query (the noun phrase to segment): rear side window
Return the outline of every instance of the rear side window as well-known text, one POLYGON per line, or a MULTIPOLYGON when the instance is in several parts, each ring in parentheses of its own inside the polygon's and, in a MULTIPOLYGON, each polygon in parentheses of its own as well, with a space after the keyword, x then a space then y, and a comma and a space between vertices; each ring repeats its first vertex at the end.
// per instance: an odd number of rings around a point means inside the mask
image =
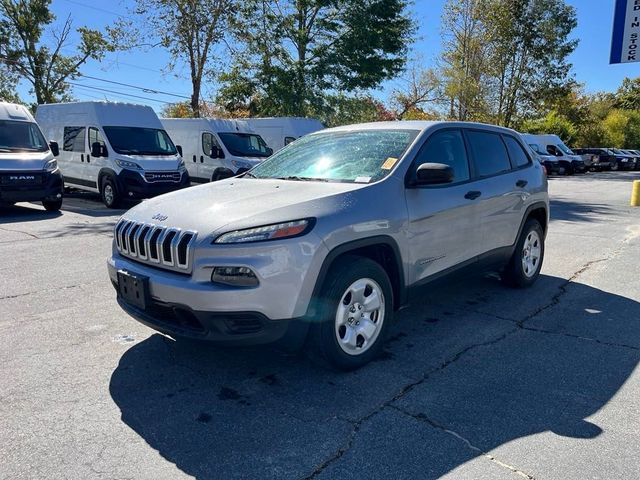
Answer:
POLYGON ((434 133, 429 138, 421 150, 416 160, 416 167, 423 163, 441 163, 450 166, 454 172, 454 183, 464 182, 470 178, 469 165, 463 138, 461 131, 457 130, 445 130, 434 133))
POLYGON ((470 146, 475 162, 478 176, 482 177, 493 175, 511 170, 511 166, 505 145, 499 134, 477 131, 468 131, 467 134, 470 146))
POLYGON ((508 136, 503 136, 506 145, 512 162, 516 167, 520 167, 528 165, 530 162, 528 157, 526 153, 518 141, 512 137, 508 136))
POLYGON ((85 152, 85 127, 64 127, 64 130, 63 151, 85 152))

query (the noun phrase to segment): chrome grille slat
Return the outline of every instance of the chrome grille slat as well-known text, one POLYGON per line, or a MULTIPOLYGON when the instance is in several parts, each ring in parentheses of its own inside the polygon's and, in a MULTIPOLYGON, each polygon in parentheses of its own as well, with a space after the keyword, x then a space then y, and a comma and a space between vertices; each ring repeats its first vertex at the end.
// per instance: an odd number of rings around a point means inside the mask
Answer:
POLYGON ((120 254, 146 264, 167 269, 181 271, 186 273, 191 271, 191 262, 192 246, 196 239, 198 232, 187 230, 182 230, 178 228, 133 221, 123 218, 116 225, 114 229, 114 238, 116 247, 120 254))

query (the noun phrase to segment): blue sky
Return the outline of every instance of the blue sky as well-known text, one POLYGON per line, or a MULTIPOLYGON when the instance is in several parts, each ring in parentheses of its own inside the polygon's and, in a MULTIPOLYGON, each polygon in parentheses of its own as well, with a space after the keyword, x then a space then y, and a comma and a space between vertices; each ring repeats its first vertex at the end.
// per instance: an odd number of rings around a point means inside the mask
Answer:
MULTIPOLYGON (((87 78, 78 79, 76 83, 85 87, 74 87, 73 95, 80 100, 106 99, 147 104, 158 110, 168 101, 180 100, 180 98, 152 93, 160 91, 189 96, 190 84, 185 67, 170 73, 165 71, 169 60, 168 55, 158 48, 150 52, 131 52, 110 54, 100 63, 91 61, 82 68, 82 74, 148 88, 148 92, 115 85, 87 78), (96 87, 117 92, 96 91, 96 87), (124 94, 135 95, 148 98, 135 98, 124 94)), ((588 92, 609 91, 617 88, 625 76, 633 77, 640 76, 640 63, 620 65, 608 65, 614 0, 566 0, 577 9, 578 25, 572 36, 580 40, 579 46, 570 59, 576 79, 583 84, 588 92)), ((85 25, 92 28, 101 29, 118 19, 118 15, 126 16, 132 0, 111 1, 101 0, 53 0, 52 8, 57 17, 57 22, 61 22, 70 14, 74 21, 74 27, 85 25)), ((444 0, 416 0, 412 8, 419 23, 418 41, 413 45, 413 55, 425 66, 432 66, 440 50, 440 22, 444 0)), ((398 80, 386 82, 381 90, 373 93, 376 97, 385 100, 398 84, 398 80)), ((203 93, 205 97, 215 93, 216 85, 205 85, 203 93)), ((29 99, 27 87, 20 87, 22 98, 29 99)), ((73 53, 71 44, 65 53, 73 53)))

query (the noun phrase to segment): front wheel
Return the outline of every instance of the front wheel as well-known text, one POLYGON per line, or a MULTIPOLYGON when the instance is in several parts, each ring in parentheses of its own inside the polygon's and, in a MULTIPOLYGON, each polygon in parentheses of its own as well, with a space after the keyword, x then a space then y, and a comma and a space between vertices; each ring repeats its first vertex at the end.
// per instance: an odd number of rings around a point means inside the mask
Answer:
POLYGON ((339 264, 329 270, 318 300, 318 314, 309 333, 308 341, 309 355, 338 370, 352 370, 362 367, 381 353, 386 335, 393 317, 393 296, 391 283, 384 269, 377 263, 367 258, 347 256, 340 259, 339 264))
POLYGON ((62 205, 62 199, 58 199, 54 200, 43 200, 42 203, 46 211, 54 212, 60 210, 62 205))
POLYGON ((118 208, 121 200, 114 181, 109 177, 104 177, 102 181, 101 194, 102 200, 104 204, 107 208, 118 208))
POLYGON ((513 254, 502 274, 502 279, 509 285, 518 288, 530 287, 538 278, 544 258, 544 234, 540 223, 534 219, 529 219, 525 224, 513 254))

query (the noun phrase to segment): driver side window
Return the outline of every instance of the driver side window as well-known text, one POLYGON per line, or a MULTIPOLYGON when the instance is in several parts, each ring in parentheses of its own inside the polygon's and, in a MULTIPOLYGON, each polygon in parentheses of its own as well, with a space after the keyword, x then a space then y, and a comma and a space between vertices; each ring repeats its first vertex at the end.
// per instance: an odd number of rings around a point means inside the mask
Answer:
POLYGON ((202 149, 205 155, 212 157, 213 155, 213 147, 217 147, 220 148, 217 141, 211 133, 206 132, 202 134, 202 149))
POLYGON ((420 151, 416 159, 415 164, 416 168, 423 163, 440 163, 445 164, 452 168, 454 173, 453 183, 458 183, 466 181, 470 179, 469 164, 462 134, 460 130, 442 130, 431 135, 420 151))

